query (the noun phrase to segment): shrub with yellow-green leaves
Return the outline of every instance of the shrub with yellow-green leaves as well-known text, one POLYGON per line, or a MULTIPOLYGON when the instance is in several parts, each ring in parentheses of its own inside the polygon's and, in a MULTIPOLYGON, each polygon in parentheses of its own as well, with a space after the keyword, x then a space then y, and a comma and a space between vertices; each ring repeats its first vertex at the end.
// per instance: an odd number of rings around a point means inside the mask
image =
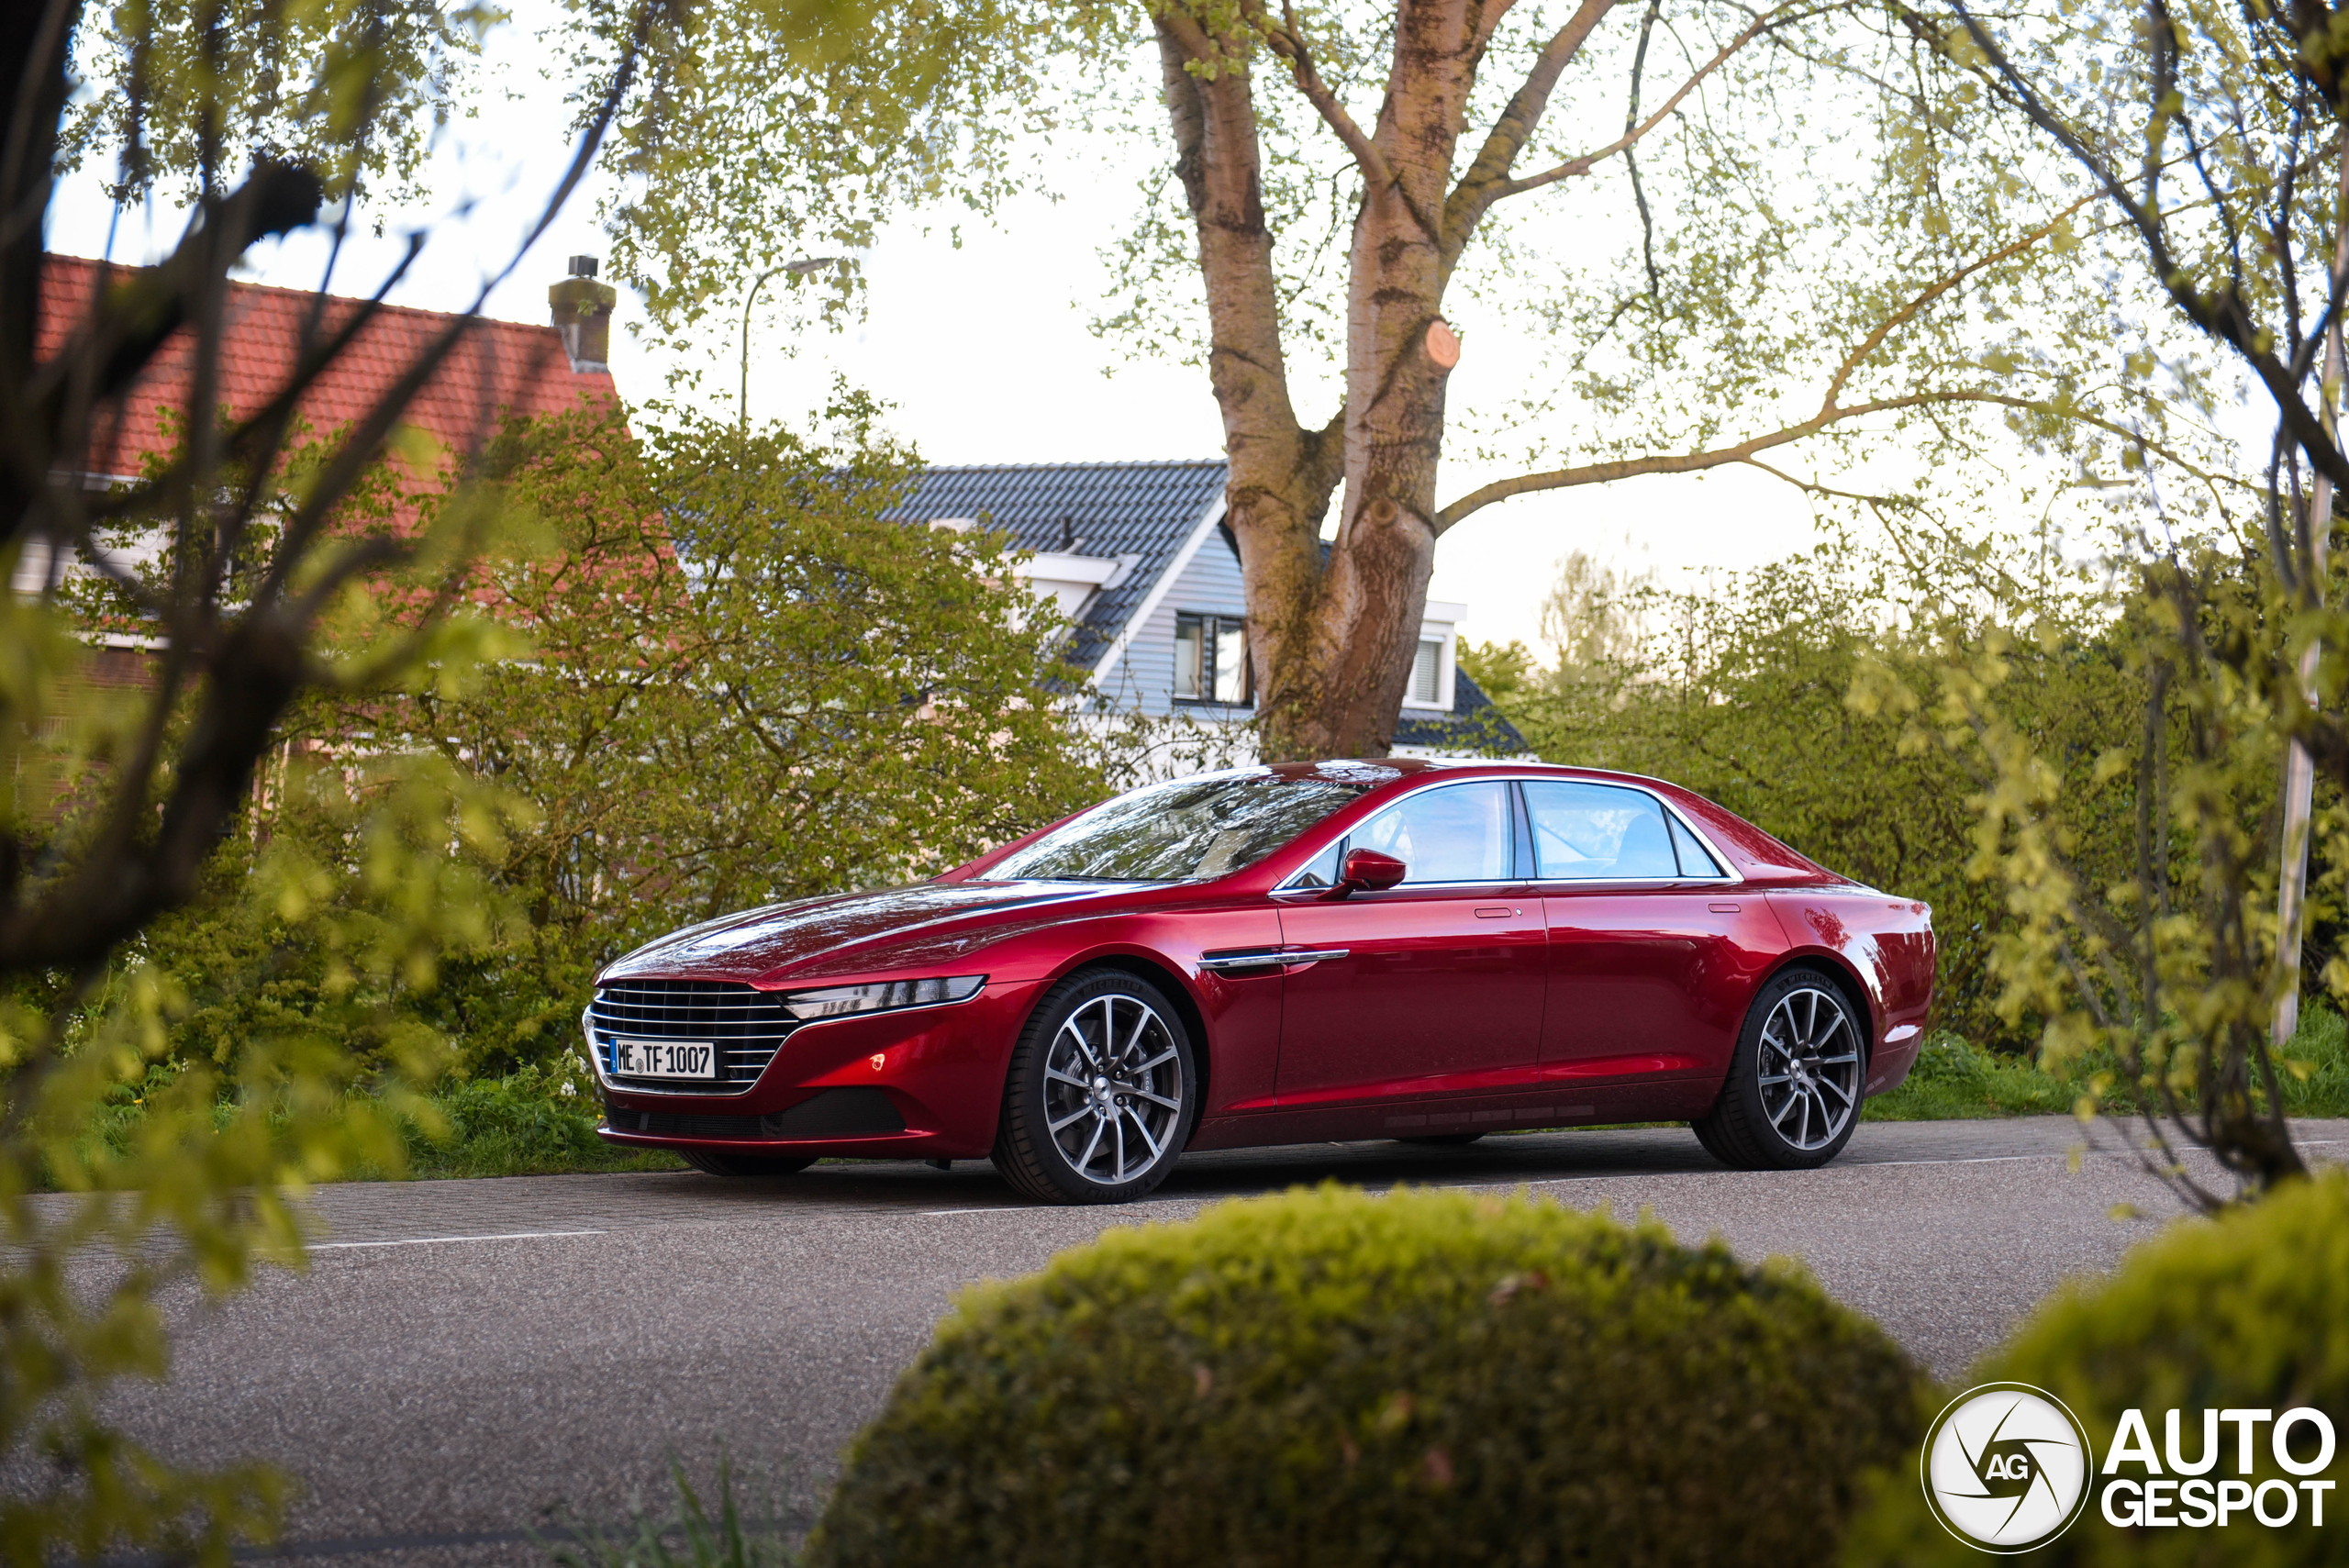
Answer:
POLYGON ((809 1552, 825 1568, 964 1562, 1270 1565, 1461 1563, 1768 1564, 1816 1562, 1831 1555, 1866 1467, 1911 1451, 1922 1424, 1919 1373, 1887 1338, 1789 1267, 1742 1265, 1720 1243, 1685 1248, 1652 1221, 1631 1226, 1531 1201, 1400 1192, 1383 1197, 1330 1187, 1219 1205, 1190 1223, 1115 1230, 1021 1281, 973 1287, 853 1450, 809 1552))
MULTIPOLYGON (((2143 1412, 2159 1461, 2166 1458, 2166 1412, 2180 1411, 2183 1451, 2201 1462, 2204 1410, 2288 1411, 2307 1407, 2325 1413, 2339 1433, 2349 1425, 2349 1177, 2338 1171, 2282 1184, 2256 1205, 2176 1225, 2136 1249, 2113 1276, 2077 1283, 2052 1298, 1965 1379, 1965 1385, 2020 1381, 2053 1393, 2083 1422, 2099 1464, 2110 1455, 2125 1410, 2143 1412)), ((2271 1528, 2241 1511, 2223 1528, 2113 1526, 2095 1501, 2061 1538, 2029 1560, 2098 1568, 2183 1568, 2202 1564, 2266 1568, 2341 1562, 2349 1552, 2349 1450, 2340 1450, 2321 1475, 2289 1476, 2275 1461, 2271 1432, 2254 1429, 2252 1474, 2240 1477, 2238 1429, 2223 1425, 2221 1457, 2204 1481, 2334 1481, 2320 1528, 2301 1495, 2291 1524, 2271 1528)), ((1948 1534, 1929 1514, 1912 1457, 1909 1468, 1890 1473, 1854 1528, 1846 1560, 1854 1568, 1980 1563, 1984 1555, 1948 1534)), ((2311 1463, 2312 1433, 2305 1422, 2295 1427, 2298 1462, 2311 1463)), ((2110 1474, 2141 1487, 2151 1474, 2133 1459, 2110 1474)), ((2173 1492, 2160 1516, 2209 1515, 2173 1492)), ((2126 1518, 2132 1497, 2125 1492, 2113 1511, 2126 1518)), ((2181 1473, 2165 1465, 2162 1477, 2176 1485, 2181 1473)))

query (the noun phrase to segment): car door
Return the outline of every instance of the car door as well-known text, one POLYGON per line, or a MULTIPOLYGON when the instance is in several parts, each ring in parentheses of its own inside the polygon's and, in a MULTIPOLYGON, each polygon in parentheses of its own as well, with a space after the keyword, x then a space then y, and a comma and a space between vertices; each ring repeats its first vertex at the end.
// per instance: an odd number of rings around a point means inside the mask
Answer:
POLYGON ((1384 892, 1289 894, 1279 897, 1284 948, 1328 955, 1290 970, 1285 991, 1276 1100, 1283 1109, 1384 1105, 1411 1096, 1505 1093, 1526 1086, 1536 1068, 1545 984, 1542 908, 1515 871, 1519 839, 1508 783, 1483 779, 1419 789, 1359 826, 1330 857, 1332 871, 1348 849, 1369 849, 1395 856, 1408 867, 1403 883, 1384 892))
POLYGON ((1696 831, 1647 791, 1627 786, 1563 780, 1526 780, 1523 790, 1548 942, 1549 989, 1540 1054, 1543 1082, 1563 1090, 1572 1084, 1681 1080, 1709 1085, 1725 1071, 1753 983, 1785 940, 1759 892, 1745 893, 1696 831))

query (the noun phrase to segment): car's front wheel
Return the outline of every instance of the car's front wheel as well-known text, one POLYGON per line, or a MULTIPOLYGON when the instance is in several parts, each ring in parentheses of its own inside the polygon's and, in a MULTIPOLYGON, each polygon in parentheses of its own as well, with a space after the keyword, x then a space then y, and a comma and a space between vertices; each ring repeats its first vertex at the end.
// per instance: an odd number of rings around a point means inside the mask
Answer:
POLYGON ((787 1157, 738 1154, 703 1150, 679 1150, 678 1153, 690 1166, 706 1173, 729 1178, 778 1177, 800 1173, 816 1162, 814 1157, 787 1157))
POLYGON ((1703 1146, 1723 1162, 1743 1170, 1814 1169, 1832 1160, 1848 1142, 1857 1119, 1865 1064, 1865 1016, 1838 984, 1811 970, 1791 970, 1765 984, 1749 1010, 1723 1089, 1712 1111, 1692 1125, 1703 1146))
POLYGON ((1196 1118, 1197 1077, 1191 1043, 1179 1014, 1157 986, 1121 970, 1082 971, 1053 988, 1031 1016, 1013 1052, 992 1161, 1014 1187, 1031 1198, 1052 1203, 1114 1203, 1134 1199, 1155 1188, 1171 1171, 1196 1118))

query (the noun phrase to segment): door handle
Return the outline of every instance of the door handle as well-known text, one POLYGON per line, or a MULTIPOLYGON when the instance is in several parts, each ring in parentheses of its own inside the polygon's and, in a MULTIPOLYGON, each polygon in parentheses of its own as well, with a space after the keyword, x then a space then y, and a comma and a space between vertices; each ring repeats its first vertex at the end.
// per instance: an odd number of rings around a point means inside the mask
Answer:
POLYGON ((1473 911, 1477 918, 1506 918, 1513 917, 1519 913, 1517 909, 1508 906, 1479 906, 1473 911))

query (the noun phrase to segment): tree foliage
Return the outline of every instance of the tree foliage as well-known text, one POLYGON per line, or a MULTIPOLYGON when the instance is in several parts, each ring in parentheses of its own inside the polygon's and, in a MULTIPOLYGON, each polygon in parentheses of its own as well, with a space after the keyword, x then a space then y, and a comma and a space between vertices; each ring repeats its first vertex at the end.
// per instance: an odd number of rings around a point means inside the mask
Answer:
MULTIPOLYGON (((2349 783, 2349 729, 2338 716, 2349 681, 2339 588, 2327 559, 2349 470, 2338 431, 2338 397, 2349 367, 2341 325, 2349 293, 2349 100, 2337 14, 2327 7, 2181 4, 2045 7, 1987 15, 1951 0, 1921 9, 1895 6, 1905 24, 1981 85, 1977 121, 2024 126, 2081 174, 2140 261, 2138 275, 2176 324, 2199 334, 2274 419, 2254 515, 2227 517, 2217 549, 2254 548, 2249 573, 2216 579, 2199 547, 2182 541, 2176 490, 2157 462, 2144 501, 2162 527, 2136 539, 2131 561, 2150 734, 2175 726, 2187 739, 2179 768, 2140 781, 2140 866, 2109 917, 2058 863, 2031 868, 2037 792, 2028 752, 2002 760, 1988 823, 2015 827, 2022 877, 2043 906, 2041 989, 2067 988, 2087 1033, 2112 1036, 2170 1092, 2179 1119, 2253 1192, 2300 1169, 2277 1104, 2272 1041, 2288 1035, 2299 987, 2305 873, 2310 854, 2338 863, 2342 823, 2311 817, 2315 772, 2349 783), (2264 757, 2288 759, 2277 830, 2253 835, 2243 805, 2264 757), (2156 896, 2173 838, 2200 871, 2197 897, 2176 908, 2156 896)), ((2132 376, 2154 374, 2151 356, 2129 363, 2132 376)), ((1950 702, 1965 710, 1972 692, 1960 681, 1950 702)))
POLYGON ((1056 662, 1063 625, 1019 589, 1002 535, 910 528, 885 517, 913 473, 913 454, 879 436, 873 405, 847 395, 830 412, 836 439, 823 443, 775 428, 748 435, 685 415, 634 438, 614 414, 590 412, 509 430, 494 454, 509 493, 547 532, 540 548, 485 562, 477 596, 495 620, 530 639, 531 657, 502 662, 462 688, 337 709, 320 740, 365 735, 373 745, 428 753, 514 800, 521 820, 484 872, 520 913, 514 937, 473 954, 438 995, 439 1019, 476 1063, 503 1064, 570 1046, 592 971, 660 932, 753 905, 931 875, 1097 799, 1103 781, 1081 758, 1063 692, 1076 673, 1056 662))
POLYGON ((122 0, 83 16, 72 46, 82 87, 59 135, 60 173, 111 163, 106 190, 119 204, 161 199, 184 208, 218 194, 206 188, 207 174, 267 162, 304 167, 319 176, 329 199, 405 200, 421 195, 423 165, 438 133, 451 118, 471 114, 481 43, 503 13, 487 4, 290 5, 272 0, 122 0))
MULTIPOLYGON (((2286 651, 2291 608, 2255 554, 2230 558, 2201 552, 2147 565, 2127 587, 2104 642, 2124 675, 2108 717, 2138 731, 2098 751, 2062 753, 2012 721, 2009 683, 2018 639, 1995 627, 1969 647, 1948 649, 1932 704, 1864 682, 1854 694, 1863 704, 1916 714, 1906 742, 1914 750, 1934 742, 1970 761, 1982 778, 1971 868, 2000 889, 2012 921, 1997 946, 2005 1011, 2045 1017, 2043 1060, 2110 1063, 2090 1084, 2090 1103, 2116 1084, 2137 1108, 2148 1165, 2196 1207, 2216 1208, 2306 1172, 2290 1133, 2270 1027, 2279 964, 2275 899, 2285 837, 2278 786, 2288 732, 2277 699, 2297 690, 2286 651), (2106 852, 2088 864, 2070 824, 2087 809, 2104 818, 2106 852), (2225 1179, 2215 1184, 2179 1156, 2196 1146, 2215 1156, 2225 1179)), ((2321 904, 2336 910, 2349 863, 2349 826, 2333 788, 2320 824, 2321 904)), ((2337 994, 2349 971, 2337 957, 2324 970, 2337 994)))
MULTIPOLYGON (((1959 573, 1954 562, 1922 584, 1899 567, 1829 547, 1713 584, 1672 591, 1653 581, 1627 585, 1571 561, 1553 601, 1561 608, 1547 664, 1521 648, 1474 650, 1462 660, 1546 761, 1661 775, 1719 801, 1837 872, 1932 906, 1939 948, 1935 1022, 2005 1049, 2034 1049, 2041 1014, 2009 1009, 1994 956, 2011 922, 2001 889, 1971 870, 1981 774, 1943 747, 1903 746, 1909 713, 1936 695, 1946 647, 1965 645, 1984 628, 1978 607, 1965 616, 1934 585, 1959 573), (1857 683, 1875 695, 1865 708, 1849 700, 1857 683)), ((2065 777, 2085 784, 2096 757, 2132 738, 2132 684, 2103 635, 2098 606, 2041 596, 2047 637, 2010 654, 2001 703, 2019 730, 2057 759, 2065 777)), ((2117 876, 2127 857, 2124 818, 2103 798, 2066 802, 2063 830, 2099 874, 2117 876)))
MULTIPOLYGON (((492 640, 462 606, 472 562, 504 528, 479 467, 497 411, 481 406, 472 438, 437 452, 403 431, 407 407, 471 330, 476 308, 520 254, 486 266, 483 293, 389 373, 350 425, 316 438, 303 425, 305 397, 351 361, 352 345, 430 236, 419 233, 366 300, 329 301, 321 278, 277 381, 252 408, 218 409, 233 270, 258 239, 317 228, 337 255, 364 177, 397 183, 425 146, 414 111, 446 99, 487 13, 358 0, 304 6, 40 1, 0 8, 0 568, 45 579, 34 593, 0 595, 0 748, 11 784, 0 812, 0 1556, 25 1566, 130 1549, 225 1563, 233 1539, 270 1528, 284 1484, 252 1468, 184 1469, 128 1444, 104 1416, 109 1381, 169 1370, 157 1293, 185 1284, 214 1296, 241 1286, 258 1262, 298 1262, 300 1186, 365 1162, 396 1169, 400 1098, 440 1063, 425 1035, 387 1018, 401 987, 420 988, 444 952, 487 938, 488 888, 466 857, 495 861, 501 824, 493 800, 437 758, 357 750, 280 768, 274 787, 317 800, 316 831, 252 838, 243 813, 290 713, 323 695, 390 699, 462 678, 492 640), (255 946, 310 954, 317 984, 292 1006, 241 1018, 228 1062, 175 1045, 193 996, 145 946, 154 922, 198 897, 226 856, 255 946), (60 316, 44 286, 47 217, 65 170, 111 161, 118 198, 180 200, 187 223, 157 265, 102 271, 97 289, 60 316), (167 348, 188 356, 178 450, 130 482, 119 438, 143 377, 167 348), (366 491, 389 450, 456 494, 429 518, 375 515, 366 491), (103 650, 60 593, 84 573, 111 580, 130 647, 103 650), (127 1148, 89 1136, 106 1106, 129 1098, 145 1113, 127 1148), (106 545, 132 533, 149 569, 130 569, 106 545), (366 635, 368 605, 404 607, 366 635), (345 1092, 365 1078, 380 1092, 355 1106, 345 1092), (350 1049, 383 1025, 372 1061, 350 1049)), ((617 28, 607 97, 584 105, 573 161, 524 239, 536 239, 584 172, 663 6, 645 0, 617 28)), ((273 955, 256 978, 277 984, 285 966, 273 955)))
MULTIPOLYGON (((2277 932, 2273 909, 2283 833, 2278 795, 2293 680, 2285 649, 2296 619, 2252 539, 2094 584, 2054 573, 2021 581, 1958 557, 1862 569, 1839 547, 1745 574, 1709 590, 1594 598, 1574 575, 1566 584, 1605 626, 1577 625, 1573 648, 1630 637, 1624 653, 1591 660, 1565 652, 1546 668, 1521 648, 1475 650, 1463 659, 1546 760, 1657 773, 1716 798, 1842 874, 1932 905, 1940 948, 1935 1020, 1979 1040, 2028 1052, 2135 1121, 2153 1167, 2191 1202, 2214 1207, 2299 1171, 2286 1127, 2283 1074, 2302 1069, 2266 1045, 2277 932), (2179 1157, 2193 1147, 2216 1153, 2225 1178, 2215 1184, 2179 1157)), ((2335 995, 2349 995, 2349 956, 2339 948, 2349 832, 2337 784, 2320 792, 2311 963, 2335 995)))
POLYGON ((675 73, 633 97, 622 121, 665 127, 658 147, 635 137, 627 168, 646 193, 611 209, 622 256, 666 325, 689 328, 709 299, 740 297, 773 254, 862 241, 883 213, 994 203, 1015 180, 1049 186, 1071 139, 1147 160, 1141 209, 1114 252, 1120 279, 1103 327, 1201 363, 1222 409, 1266 743, 1274 755, 1383 751, 1396 717, 1437 536, 1505 497, 1653 474, 1752 465, 1799 483, 1829 508, 1870 507, 1931 525, 1931 504, 1976 481, 2028 506, 2053 502, 2043 482, 2076 462, 2115 474, 2156 450, 2203 472, 2213 446, 2197 386, 2129 375, 2106 280, 2077 266, 2098 236, 2078 216, 2093 187, 2035 148, 2030 129, 1963 113, 1979 85, 1878 11, 1829 3, 1679 10, 1370 0, 1278 9, 1241 0, 1041 6, 954 0, 884 17, 857 70, 768 69, 758 6, 715 6, 675 73), (1473 355, 1506 336, 1525 361, 1522 384, 1453 394, 1442 323, 1466 323, 1473 355), (1462 434, 1502 478, 1440 498, 1437 469, 1462 434), (875 72, 918 61, 893 81, 912 101, 875 118, 875 72), (1871 458, 1897 442, 1907 461, 1871 472, 1871 458))

